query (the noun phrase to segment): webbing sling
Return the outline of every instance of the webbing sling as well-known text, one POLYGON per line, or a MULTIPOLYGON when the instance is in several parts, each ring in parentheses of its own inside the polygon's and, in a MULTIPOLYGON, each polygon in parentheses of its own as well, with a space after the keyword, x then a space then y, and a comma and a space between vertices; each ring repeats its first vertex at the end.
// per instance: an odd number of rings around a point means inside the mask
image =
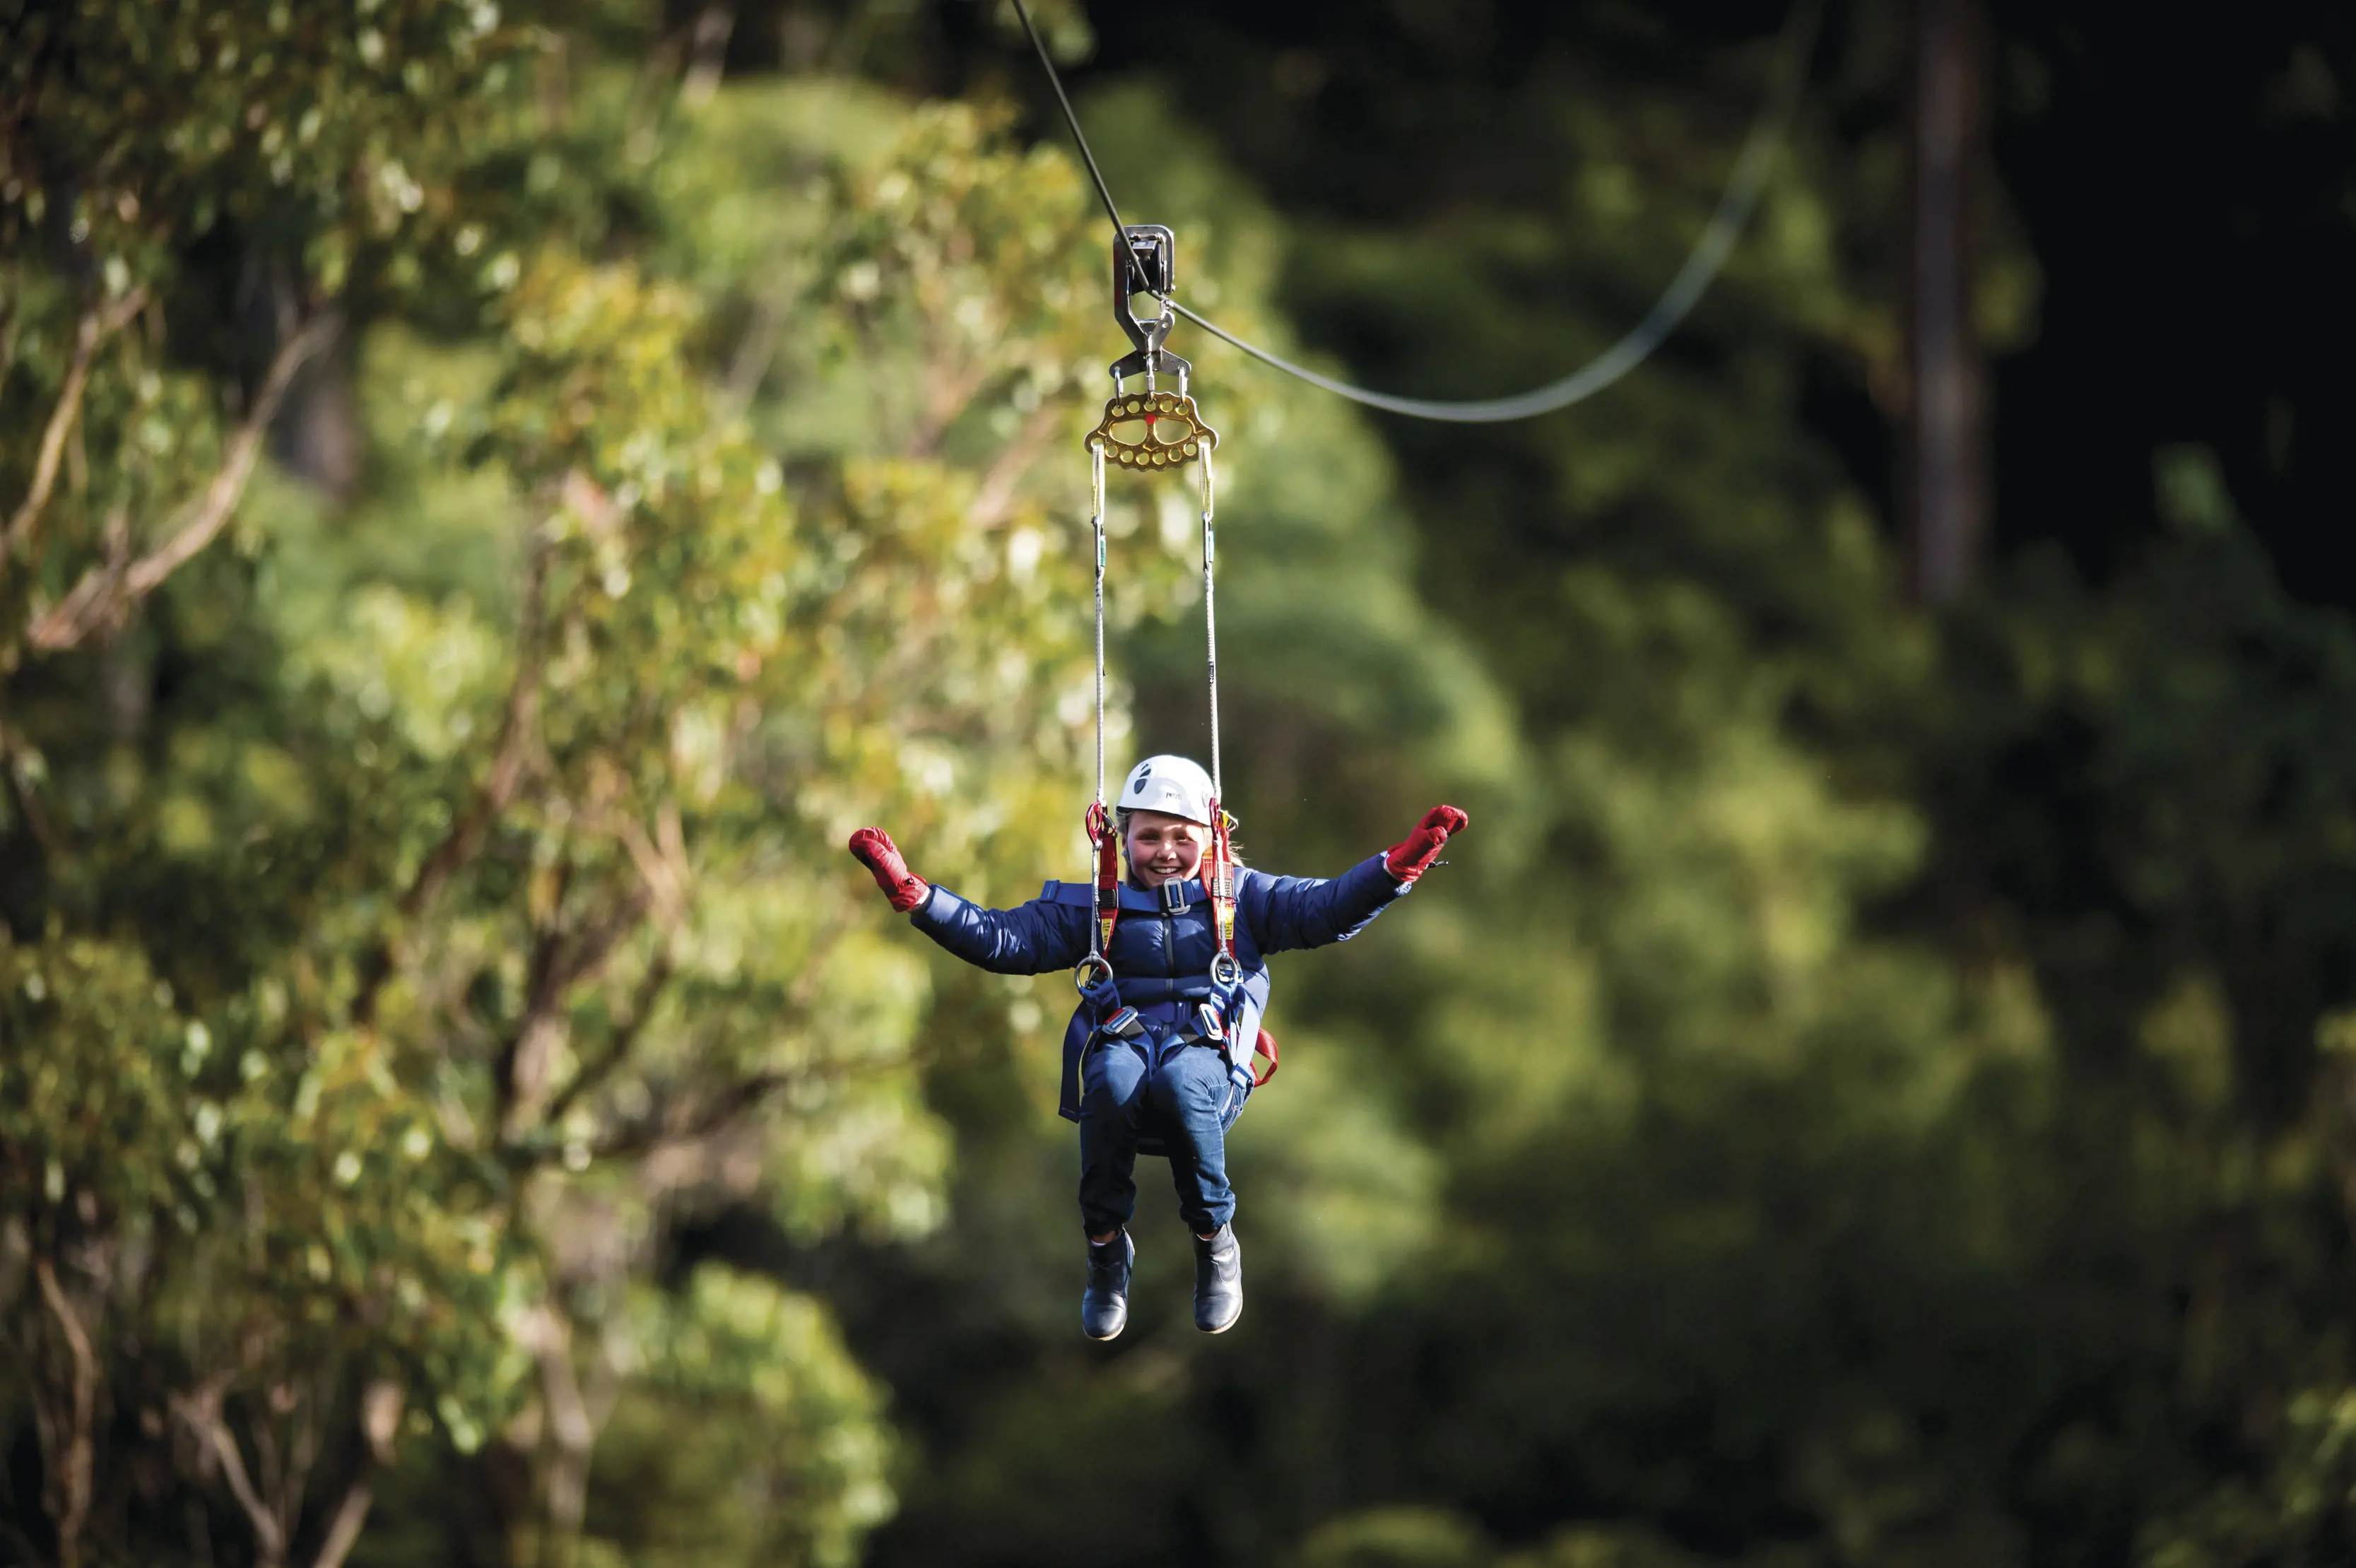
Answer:
POLYGON ((1236 881, 1229 832, 1232 822, 1225 808, 1219 720, 1215 589, 1214 479, 1212 452, 1205 450, 1200 458, 1203 483, 1201 519, 1203 530, 1202 566, 1205 622, 1212 788, 1210 837, 1203 877, 1204 886, 1213 906, 1218 954, 1213 964, 1214 984, 1231 987, 1241 974, 1234 954, 1236 881))
POLYGON ((1107 565, 1104 445, 1092 439, 1088 447, 1091 458, 1092 528, 1095 559, 1095 623, 1096 785, 1094 801, 1084 815, 1084 826, 1096 852, 1096 873, 1092 885, 1089 955, 1075 976, 1076 989, 1097 1008, 1099 1022, 1108 1009, 1094 993, 1112 987, 1113 976, 1108 955, 1119 908, 1119 851, 1105 797, 1105 577, 1107 565))
POLYGON ((1092 912, 1098 956, 1108 953, 1119 910, 1120 849, 1114 826, 1101 800, 1089 808, 1086 825, 1097 854, 1097 875, 1094 889, 1092 912))

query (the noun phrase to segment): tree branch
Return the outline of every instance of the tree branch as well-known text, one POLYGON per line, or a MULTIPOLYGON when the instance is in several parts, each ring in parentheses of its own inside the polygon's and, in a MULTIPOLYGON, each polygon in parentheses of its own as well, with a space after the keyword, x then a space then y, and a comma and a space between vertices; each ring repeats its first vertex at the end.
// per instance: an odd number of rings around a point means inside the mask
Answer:
MULTIPOLYGON (((450 878, 475 854, 490 826, 512 801, 522 782, 535 739, 543 660, 541 630, 548 564, 548 544, 544 531, 535 529, 519 621, 518 666, 490 766, 471 804, 423 863, 396 907, 399 923, 411 922, 431 902, 450 878)), ((355 1021, 365 1025, 372 1018, 377 994, 392 969, 395 933, 388 933, 361 960, 352 1013, 355 1021)))
POLYGON ((216 1383, 203 1387, 196 1396, 173 1395, 170 1407, 200 1440, 209 1445, 219 1459, 232 1494, 247 1515, 257 1537, 258 1563, 273 1568, 284 1562, 285 1544, 275 1512, 265 1505, 253 1486, 236 1440, 220 1416, 221 1388, 216 1383))
POLYGON ((313 1564, 313 1568, 340 1568, 360 1535, 372 1503, 371 1477, 365 1473, 348 1487, 313 1564))
POLYGON ((642 886, 616 902, 602 917, 581 924, 570 933, 551 931, 535 948, 527 1010, 514 1036, 501 1054, 498 1091, 502 1109, 501 1136, 512 1143, 529 1127, 546 1124, 545 1093, 560 1033, 558 1021, 566 992, 573 983, 596 972, 642 921, 655 894, 642 886))
POLYGON ((732 420, 744 414, 774 360, 776 339, 787 311, 776 295, 781 289, 756 301, 753 317, 732 358, 717 401, 726 416, 732 420))
POLYGON ((43 1297, 59 1324, 73 1364, 70 1422, 64 1457, 62 1485, 63 1501, 56 1521, 60 1568, 79 1568, 81 1539, 91 1503, 96 1360, 88 1333, 60 1285, 50 1260, 46 1255, 36 1261, 35 1271, 43 1297))
POLYGON ((733 5, 707 5, 695 22, 692 32, 691 63, 680 88, 680 100, 691 107, 702 105, 716 92, 724 67, 727 46, 736 20, 733 5))
POLYGON ((341 327, 336 314, 323 311, 300 328, 281 347, 198 512, 181 530, 161 549, 145 557, 131 569, 125 586, 134 598, 144 597, 217 538, 241 500, 272 421, 296 373, 312 357, 327 347, 341 327))
POLYGON ((494 1069, 494 1089, 500 1138, 511 1142, 538 1111, 534 1088, 543 1080, 556 1048, 556 999, 562 987, 557 976, 562 962, 563 933, 554 922, 571 870, 569 861, 557 870, 558 891, 552 900, 551 923, 538 926, 526 966, 524 1010, 514 1030, 501 1045, 494 1069))
MULTIPOLYGON (((795 1085, 826 1081, 847 1082, 918 1063, 919 1056, 913 1052, 896 1060, 848 1062, 838 1060, 805 1064, 787 1071, 765 1071, 739 1079, 687 1113, 676 1104, 661 1115, 615 1136, 593 1148, 593 1157, 600 1160, 645 1153, 660 1147, 695 1141, 723 1131, 732 1120, 755 1109, 777 1091, 795 1085)), ((786 997, 786 1017, 807 1019, 831 955, 854 926, 841 908, 816 941, 786 997)))
POLYGON ((635 816, 621 815, 614 826, 666 925, 675 925, 685 912, 691 873, 684 844, 683 826, 676 802, 666 801, 659 809, 656 834, 650 837, 635 816))
POLYGON ((93 306, 82 315, 77 333, 75 348, 57 403, 45 428, 37 456, 31 485, 0 537, 0 560, 13 560, 30 537, 51 496, 67 441, 80 413, 91 365, 99 347, 136 316, 148 302, 145 286, 135 287, 110 305, 93 306))
POLYGON ((523 775, 538 714, 542 661, 541 625, 544 611, 548 552, 544 535, 535 538, 523 603, 519 667, 511 688, 491 766, 473 805, 427 859, 401 900, 401 914, 412 918, 434 899, 448 878, 470 858, 490 823, 510 804, 523 775))
POLYGON ((552 1531, 560 1541, 568 1543, 578 1534, 584 1514, 588 1462, 598 1434, 598 1424, 584 1397, 570 1350, 571 1325, 556 1309, 542 1304, 525 1321, 519 1338, 535 1358, 541 1372, 548 1434, 556 1454, 543 1474, 544 1500, 552 1531))
POLYGON ((37 647, 70 646, 89 632, 112 620, 130 561, 127 507, 119 504, 109 515, 101 529, 104 556, 101 565, 86 571, 62 600, 36 618, 27 640, 37 647))
POLYGON ((326 1400, 327 1375, 322 1374, 316 1381, 321 1387, 296 1392, 298 1403, 292 1449, 283 1474, 274 1484, 282 1537, 290 1542, 294 1539, 301 1519, 303 1500, 313 1467, 318 1456, 321 1437, 318 1416, 326 1400))
POLYGON ((91 569, 60 603, 35 621, 27 636, 32 646, 52 652, 75 646, 101 626, 113 622, 210 544, 225 528, 243 496, 275 413, 297 371, 333 338, 340 324, 332 312, 320 312, 282 343, 243 420, 230 439, 221 464, 191 513, 162 546, 120 571, 110 566, 91 569))
POLYGON ((0 383, 4 383, 16 363, 23 320, 21 304, 23 262, 21 256, 11 261, 5 299, 0 299, 0 383))
POLYGON ((55 855, 57 848, 47 816, 37 791, 36 757, 5 721, 5 716, 0 716, 0 769, 15 799, 17 810, 43 856, 55 855))
POLYGON ((647 1153, 660 1147, 698 1142, 727 1130, 730 1125, 786 1088, 827 1082, 851 1083, 909 1065, 908 1058, 894 1061, 849 1062, 833 1061, 787 1071, 769 1071, 746 1075, 684 1111, 675 1106, 668 1114, 621 1133, 593 1147, 592 1158, 601 1161, 647 1153))
POLYGON ((655 891, 642 887, 619 901, 603 918, 579 928, 560 955, 550 998, 552 1005, 564 988, 599 970, 616 949, 641 924, 650 903, 656 901, 655 891))
POLYGON ((1065 415, 1059 400, 1044 398, 1012 441, 1003 448, 985 474, 969 510, 969 522, 978 528, 991 529, 1004 524, 1011 513, 1020 480, 1033 467, 1065 415))
POLYGON ((394 1438, 406 1397, 402 1386, 387 1378, 370 1381, 361 1392, 359 1426, 365 1442, 359 1472, 345 1492, 320 1548, 313 1560, 313 1568, 340 1568, 359 1538, 372 1503, 372 1478, 375 1468, 391 1463, 394 1438))
POLYGON ((626 1061, 649 1019, 673 969, 667 948, 653 959, 633 995, 631 1013, 614 1032, 606 1052, 577 1072, 571 1082, 553 1098, 545 1115, 546 1121, 558 1122, 584 1095, 594 1091, 626 1061))

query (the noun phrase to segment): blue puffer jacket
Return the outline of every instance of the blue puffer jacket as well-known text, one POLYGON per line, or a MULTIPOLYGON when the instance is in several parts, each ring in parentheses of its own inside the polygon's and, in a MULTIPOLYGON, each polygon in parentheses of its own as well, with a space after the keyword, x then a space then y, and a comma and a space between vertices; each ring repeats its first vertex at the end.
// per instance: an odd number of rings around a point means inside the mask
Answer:
MULTIPOLYGON (((1377 854, 1334 879, 1282 878, 1247 869, 1238 871, 1236 955, 1243 973, 1241 1018, 1235 1038, 1252 1041, 1269 997, 1266 955, 1347 940, 1409 888, 1393 880, 1377 854)), ((1199 880, 1188 880, 1151 891, 1123 885, 1120 912, 1108 955, 1121 998, 1162 1030, 1183 1023, 1195 1002, 1211 995, 1210 967, 1216 950, 1212 912, 1199 880)), ((937 885, 910 916, 914 924, 951 953, 982 968, 1003 974, 1034 974, 1076 967, 1089 951, 1090 884, 1048 881, 1039 898, 1010 910, 983 909, 937 885)), ((1078 1119, 1079 1062, 1091 1026, 1084 1008, 1076 1011, 1066 1035, 1060 1111, 1067 1119, 1078 1119)))

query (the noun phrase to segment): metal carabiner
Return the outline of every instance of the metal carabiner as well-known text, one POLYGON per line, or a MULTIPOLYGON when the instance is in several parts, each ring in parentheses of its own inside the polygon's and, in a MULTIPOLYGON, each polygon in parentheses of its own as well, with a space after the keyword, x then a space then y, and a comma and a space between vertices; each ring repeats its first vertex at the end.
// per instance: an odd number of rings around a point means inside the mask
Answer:
POLYGON ((1091 953, 1085 956, 1076 969, 1074 978, 1076 991, 1084 995, 1095 985, 1108 982, 1115 978, 1115 973, 1108 959, 1098 953, 1091 953), (1101 972, 1095 980, 1090 978, 1091 965, 1101 972))
POLYGON ((1231 987, 1243 977, 1240 964, 1231 953, 1223 951, 1214 955, 1209 976, 1215 986, 1231 987))

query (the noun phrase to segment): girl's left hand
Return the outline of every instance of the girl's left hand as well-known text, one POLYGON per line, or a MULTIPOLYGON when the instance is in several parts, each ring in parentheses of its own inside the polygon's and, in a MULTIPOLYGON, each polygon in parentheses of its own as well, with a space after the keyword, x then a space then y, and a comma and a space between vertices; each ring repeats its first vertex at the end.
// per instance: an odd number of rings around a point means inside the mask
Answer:
POLYGON ((851 853, 867 867, 896 912, 907 912, 925 901, 930 891, 927 884, 911 872, 889 835, 878 827, 867 827, 853 832, 847 846, 851 853))
POLYGON ((1386 868, 1398 881, 1411 883, 1432 864, 1451 836, 1464 829, 1469 824, 1467 814, 1453 805, 1440 805, 1429 811, 1407 838, 1386 853, 1386 868))

